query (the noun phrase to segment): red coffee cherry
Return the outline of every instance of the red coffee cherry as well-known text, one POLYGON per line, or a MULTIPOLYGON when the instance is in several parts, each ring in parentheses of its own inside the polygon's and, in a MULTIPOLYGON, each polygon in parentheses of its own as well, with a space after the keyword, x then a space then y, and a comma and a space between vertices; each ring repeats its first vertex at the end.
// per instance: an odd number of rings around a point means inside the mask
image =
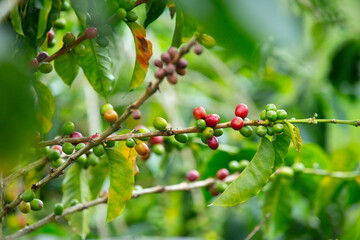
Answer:
POLYGON ((29 62, 30 67, 35 68, 37 68, 39 64, 38 60, 35 58, 33 59, 29 62))
POLYGON ((211 127, 215 127, 220 121, 220 116, 216 114, 209 114, 211 115, 207 115, 205 118, 205 119, 207 126, 211 127))
POLYGON ((196 55, 200 55, 203 51, 203 47, 199 44, 196 44, 193 49, 193 50, 196 55))
POLYGON ((181 68, 183 69, 179 68, 176 68, 176 71, 179 75, 184 76, 185 75, 187 71, 186 68, 181 68))
POLYGON ((188 63, 186 59, 182 58, 180 58, 176 66, 178 68, 182 69, 187 67, 188 65, 188 63))
POLYGON ((141 156, 141 159, 144 161, 148 160, 150 157, 150 151, 145 155, 141 156))
POLYGON ((169 83, 173 85, 175 85, 178 81, 178 80, 177 76, 175 72, 174 71, 171 75, 167 75, 166 77, 169 83))
POLYGON ((244 123, 242 118, 240 117, 236 117, 232 119, 231 123, 231 127, 235 130, 239 130, 243 127, 244 123))
POLYGON ((219 143, 218 139, 214 136, 210 137, 212 138, 207 139, 207 144, 211 149, 215 150, 219 147, 219 143))
POLYGON ((104 115, 104 119, 108 122, 111 123, 117 120, 118 116, 117 112, 113 110, 107 110, 104 115))
POLYGON ((154 145, 157 144, 162 144, 163 142, 163 137, 161 136, 155 136, 150 138, 150 143, 154 145))
POLYGON ((82 137, 82 134, 79 132, 74 131, 74 132, 69 135, 70 138, 78 138, 82 137))
POLYGON ((92 39, 96 37, 97 37, 98 33, 98 32, 97 28, 91 27, 90 27, 86 29, 84 34, 85 34, 86 37, 92 39))
POLYGON ((41 52, 37 55, 36 59, 37 59, 39 63, 43 61, 44 60, 49 57, 48 53, 44 51, 42 52, 41 52))
POLYGON ((236 108, 235 111, 235 115, 244 119, 245 118, 247 117, 248 113, 248 109, 247 105, 243 104, 239 104, 236 108))
POLYGON ((58 145, 55 145, 50 149, 59 151, 60 154, 62 154, 62 146, 58 145))
POLYGON ((175 59, 178 53, 178 52, 177 48, 172 46, 172 47, 169 48, 168 51, 169 54, 172 59, 175 59))
POLYGON ((216 174, 216 178, 220 180, 222 180, 226 178, 228 175, 229 177, 229 172, 226 168, 222 168, 218 170, 216 174))
POLYGON ((169 64, 165 67, 165 71, 166 75, 169 75, 175 72, 175 68, 174 64, 171 63, 169 64))
POLYGON ((146 143, 142 142, 139 142, 135 147, 136 152, 142 156, 144 156, 149 153, 149 149, 146 143))
POLYGON ((166 73, 165 69, 161 68, 157 70, 154 75, 156 78, 161 80, 165 77, 166 73))
POLYGON ((198 107, 193 110, 193 115, 196 120, 205 118, 206 116, 206 112, 204 108, 202 107, 198 107))
POLYGON ((48 43, 52 41, 53 40, 55 36, 55 33, 52 27, 47 34, 47 39, 48 43))
POLYGON ((171 57, 169 53, 163 53, 161 56, 161 60, 166 63, 170 63, 171 61, 171 57))
POLYGON ((159 68, 162 68, 163 66, 163 64, 161 60, 160 59, 156 59, 154 62, 154 65, 159 68))
POLYGON ((132 117, 134 120, 138 120, 142 118, 141 117, 142 115, 140 110, 138 109, 134 109, 132 113, 132 117))
POLYGON ((191 182, 193 182, 199 179, 200 175, 198 171, 196 170, 190 170, 186 175, 186 179, 191 182))

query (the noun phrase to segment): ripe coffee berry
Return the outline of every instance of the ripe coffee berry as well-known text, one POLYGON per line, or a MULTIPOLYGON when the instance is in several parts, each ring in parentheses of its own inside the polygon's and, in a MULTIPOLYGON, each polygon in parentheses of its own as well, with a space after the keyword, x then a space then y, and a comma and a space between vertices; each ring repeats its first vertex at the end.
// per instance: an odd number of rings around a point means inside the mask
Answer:
POLYGON ((231 123, 231 127, 235 130, 239 130, 243 127, 244 123, 242 118, 240 117, 236 117, 232 119, 231 123))
POLYGON ((239 104, 236 108, 235 111, 235 115, 244 119, 245 118, 247 117, 248 113, 248 109, 247 105, 243 104, 239 104))
POLYGON ((210 137, 212 138, 207 139, 207 144, 210 148, 214 150, 218 148, 219 147, 219 143, 218 139, 214 136, 210 137))
POLYGON ((167 53, 163 53, 161 56, 161 60, 166 63, 170 63, 171 62, 171 58, 170 54, 166 52, 167 53))
POLYGON ((74 150, 74 145, 71 143, 64 143, 62 147, 63 152, 68 155, 72 154, 74 150))
POLYGON ((207 115, 205 118, 205 119, 207 126, 211 127, 215 127, 220 121, 220 116, 216 114, 209 114, 211 115, 207 115))
POLYGON ((266 118, 270 121, 272 122, 277 120, 277 115, 276 111, 270 110, 266 112, 266 118))
POLYGON ((150 157, 150 152, 148 152, 148 153, 142 156, 141 157, 142 160, 145 161, 149 159, 150 157))
POLYGON ((30 67, 35 68, 37 68, 39 64, 38 60, 35 58, 33 58, 29 63, 30 67))
POLYGON ((166 129, 167 125, 167 121, 163 118, 159 117, 156 117, 153 122, 153 124, 154 128, 161 131, 166 129))
POLYGON ((64 207, 62 203, 56 203, 54 206, 54 214, 57 215, 61 215, 64 209, 64 207))
POLYGON ((204 119, 198 119, 196 122, 196 126, 198 129, 202 131, 203 130, 206 128, 206 123, 204 119))
POLYGON ((187 134, 183 133, 185 134, 176 134, 175 137, 176 140, 181 143, 186 143, 188 141, 188 137, 187 134))
POLYGON ((273 104, 268 104, 267 106, 266 104, 265 110, 268 111, 273 110, 271 111, 276 111, 277 109, 275 105, 273 104))
POLYGON ((174 47, 173 46, 168 49, 168 53, 169 53, 171 58, 174 59, 175 59, 178 53, 178 50, 174 47))
POLYGON ((241 136, 242 135, 245 137, 250 137, 253 133, 253 129, 249 126, 244 126, 244 127, 240 129, 241 136))
POLYGON ((287 118, 287 112, 284 110, 277 110, 277 118, 278 120, 282 120, 287 118))
POLYGON ((68 121, 64 123, 62 130, 63 134, 68 135, 69 135, 74 132, 75 127, 74 123, 70 121, 68 121))
POLYGON ((134 139, 133 138, 129 138, 125 141, 125 145, 129 148, 133 148, 135 145, 136 144, 134 139))
POLYGON ((191 182, 193 182, 199 179, 200 175, 198 171, 196 170, 190 170, 186 175, 186 179, 191 182))
POLYGON ((138 154, 142 156, 144 156, 148 154, 149 153, 149 149, 146 143, 142 142, 138 142, 140 143, 136 144, 135 149, 138 154))
POLYGON ((64 45, 69 46, 73 45, 76 39, 76 38, 71 32, 67 32, 63 37, 63 40, 62 38, 64 45))
POLYGON ((104 119, 108 122, 111 123, 117 120, 118 116, 117 112, 113 110, 107 110, 104 115, 104 119))
POLYGON ((33 190, 31 189, 29 189, 25 191, 22 196, 22 200, 26 202, 30 202, 34 199, 35 195, 33 190))
POLYGON ((222 136, 224 132, 222 128, 217 128, 219 129, 215 129, 214 132, 214 136, 218 137, 222 136))
POLYGON ((176 68, 176 73, 177 73, 182 76, 184 76, 185 75, 187 71, 186 68, 176 68))
POLYGON ((178 78, 175 72, 171 73, 173 74, 167 75, 166 76, 166 77, 169 83, 173 85, 177 84, 178 80, 178 78))
POLYGON ((163 137, 161 136, 155 136, 150 138, 150 143, 154 145, 155 144, 162 144, 163 142, 163 137))
POLYGON ((212 185, 209 189, 209 191, 212 196, 216 196, 220 194, 219 190, 218 192, 215 185, 212 185))
POLYGON ((156 78, 162 80, 165 76, 166 74, 165 69, 161 68, 157 70, 154 75, 156 78))
POLYGON ((154 146, 153 144, 152 150, 155 154, 159 155, 163 155, 165 152, 165 147, 161 144, 155 144, 154 146))
POLYGON ((187 67, 188 65, 188 61, 186 59, 182 58, 180 58, 176 66, 178 68, 183 69, 187 67))
POLYGON ((209 139, 209 138, 213 137, 214 133, 214 129, 210 127, 206 127, 203 131, 202 133, 202 137, 206 138, 204 139, 209 139))
POLYGON ((21 212, 26 214, 30 212, 31 208, 31 206, 29 202, 26 202, 22 201, 19 206, 19 209, 21 212))
POLYGON ((60 158, 60 152, 57 150, 51 150, 48 155, 49 160, 54 161, 60 158))
POLYGON ((279 134, 283 132, 284 131, 284 127, 283 124, 276 124, 273 126, 273 130, 275 134, 279 134))
POLYGON ((267 128, 264 126, 259 126, 255 129, 257 130, 255 131, 257 135, 261 137, 265 137, 267 132, 267 128))
POLYGON ((39 199, 34 199, 30 202, 31 210, 36 211, 37 211, 41 210, 43 206, 43 202, 39 199))
POLYGON ((96 37, 97 37, 98 33, 98 32, 97 28, 91 27, 90 27, 86 29, 84 34, 85 34, 86 37, 92 39, 96 37))
POLYGON ((93 153, 97 156, 99 157, 103 155, 105 152, 104 146, 101 144, 98 145, 93 148, 93 153))
POLYGON ((38 70, 42 73, 49 73, 53 70, 53 66, 49 63, 47 62, 41 62, 38 67, 38 70))
POLYGON ((155 61, 154 59, 154 66, 159 67, 157 68, 162 68, 163 66, 163 64, 161 60, 160 59, 156 59, 155 61))
MULTIPOLYGON (((72 138, 78 138, 82 137, 82 134, 79 132, 74 131, 74 132, 71 133, 69 137, 72 138)), ((73 144, 76 145, 76 144, 77 143, 73 144)))
POLYGON ((40 52, 37 56, 36 58, 39 63, 43 61, 44 60, 49 57, 49 54, 47 52, 43 51, 44 52, 40 52))
POLYGON ((166 75, 170 75, 174 73, 175 71, 175 66, 171 63, 169 64, 165 67, 165 71, 166 75))
POLYGON ((55 33, 52 27, 47 34, 47 39, 48 43, 52 41, 53 40, 55 36, 55 33))
POLYGON ((198 120, 198 119, 202 119, 206 117, 206 112, 204 108, 202 107, 198 107, 193 110, 193 114, 194 118, 198 120))
POLYGON ((58 145, 55 145, 50 149, 59 151, 60 154, 62 154, 62 146, 58 145))
POLYGON ((132 113, 132 117, 134 120, 138 120, 142 118, 141 117, 142 115, 140 110, 138 109, 134 109, 132 113))
POLYGON ((228 175, 229 177, 229 172, 226 168, 222 168, 218 170, 216 174, 216 178, 220 180, 222 180, 226 178, 228 175))
POLYGON ((196 55, 200 55, 203 51, 203 47, 199 44, 196 44, 193 49, 193 50, 196 55))

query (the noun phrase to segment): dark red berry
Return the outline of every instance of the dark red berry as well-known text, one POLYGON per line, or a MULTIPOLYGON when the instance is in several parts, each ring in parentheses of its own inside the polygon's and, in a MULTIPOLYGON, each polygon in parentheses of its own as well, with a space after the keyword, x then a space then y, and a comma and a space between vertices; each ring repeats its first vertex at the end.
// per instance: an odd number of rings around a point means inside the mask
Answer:
POLYGON ((42 52, 41 52, 37 55, 36 60, 37 58, 38 62, 42 62, 44 60, 49 57, 48 53, 44 51, 42 52))
POLYGON ((212 185, 209 189, 209 191, 212 196, 216 196, 220 194, 220 192, 216 189, 215 185, 212 185))
POLYGON ((243 104, 239 104, 236 108, 235 111, 235 115, 244 119, 245 118, 247 117, 248 113, 248 109, 247 105, 243 104))
POLYGON ((161 68, 159 69, 155 72, 155 76, 157 79, 161 79, 160 80, 164 78, 166 74, 165 69, 161 68))
POLYGON ((163 53, 161 56, 162 61, 166 63, 170 63, 171 61, 171 57, 169 53, 163 53))
POLYGON ((194 53, 198 55, 199 55, 203 52, 203 48, 200 44, 196 44, 193 49, 194 53))
POLYGON ((166 77, 169 83, 175 85, 178 81, 178 80, 177 76, 175 72, 174 71, 171 75, 167 75, 166 77))
POLYGON ((176 72, 180 75, 182 76, 186 74, 187 71, 186 68, 181 68, 183 69, 179 68, 176 68, 176 72))
POLYGON ((236 117, 232 119, 231 123, 231 127, 235 130, 239 130, 243 127, 244 123, 242 118, 240 117, 236 117))
POLYGON ((33 68, 37 68, 39 64, 38 60, 35 58, 33 59, 29 62, 29 65, 33 68))
POLYGON ((218 139, 214 136, 210 137, 212 138, 207 139, 207 143, 210 148, 214 150, 218 148, 219 147, 219 143, 218 139))
POLYGON ((58 150, 60 153, 61 155, 62 153, 62 146, 59 145, 55 145, 50 149, 54 150, 58 150))
POLYGON ((84 34, 85 34, 86 37, 92 39, 96 37, 97 37, 98 33, 98 32, 97 28, 91 27, 90 27, 86 29, 84 34))
POLYGON ((165 67, 165 71, 166 75, 170 75, 174 73, 175 71, 175 66, 174 65, 170 63, 171 64, 169 64, 165 67))
POLYGON ((52 41, 53 40, 55 36, 55 33, 52 27, 47 34, 47 39, 48 43, 52 41))
POLYGON ((154 62, 154 65, 159 68, 162 68, 163 66, 163 64, 161 60, 160 59, 156 59, 154 62))
POLYGON ((190 170, 186 175, 186 179, 189 181, 193 182, 199 179, 200 175, 198 171, 196 170, 190 170))
POLYGON ((193 115, 196 120, 205 118, 206 116, 206 112, 204 108, 202 107, 198 107, 193 110, 193 115))
POLYGON ((176 66, 177 68, 181 68, 182 69, 187 67, 188 65, 188 63, 186 59, 182 58, 180 58, 176 66))
POLYGON ((161 136, 155 136, 150 138, 150 143, 154 145, 156 144, 160 144, 163 143, 163 137, 161 136))
POLYGON ((134 111, 132 113, 132 117, 134 120, 138 120, 142 118, 141 117, 142 115, 140 110, 138 109, 134 109, 134 111))
POLYGON ((220 121, 220 116, 216 114, 209 114, 211 115, 207 115, 205 118, 205 119, 207 126, 211 127, 215 127, 220 121))
MULTIPOLYGON (((76 132, 76 131, 72 133, 68 136, 71 138, 78 138, 82 137, 82 134, 80 132, 76 132)), ((77 145, 77 143, 73 143, 73 145, 77 145)))
POLYGON ((226 178, 228 175, 229 177, 229 172, 226 168, 222 168, 218 170, 216 174, 216 178, 220 180, 222 180, 226 178))
POLYGON ((169 54, 172 59, 175 59, 178 53, 178 50, 174 47, 173 46, 169 48, 168 51, 169 54))
POLYGON ((92 135, 91 138, 94 139, 95 139, 100 136, 98 133, 96 133, 92 135))

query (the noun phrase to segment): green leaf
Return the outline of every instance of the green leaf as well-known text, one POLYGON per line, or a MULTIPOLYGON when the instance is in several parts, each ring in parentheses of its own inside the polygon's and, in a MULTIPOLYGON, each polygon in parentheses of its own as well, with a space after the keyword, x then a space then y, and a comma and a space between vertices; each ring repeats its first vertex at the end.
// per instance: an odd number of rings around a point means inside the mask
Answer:
POLYGON ((283 134, 279 135, 275 135, 272 142, 275 152, 275 157, 274 170, 276 170, 283 162, 287 154, 289 147, 291 139, 291 135, 289 129, 287 125, 285 125, 283 134))
POLYGON ((95 166, 90 167, 89 173, 90 177, 89 178, 89 182, 91 194, 91 199, 96 199, 98 196, 102 186, 106 178, 109 174, 109 166, 108 162, 107 157, 106 155, 103 155, 100 159, 99 163, 95 166))
POLYGON ((275 155, 273 146, 271 142, 266 138, 262 138, 259 149, 249 164, 245 169, 234 182, 230 184, 228 188, 216 199, 217 200, 210 205, 215 206, 233 206, 242 203, 246 201, 252 197, 257 195, 262 189, 267 182, 270 176, 273 172, 272 169, 274 165, 275 155))
POLYGON ((109 160, 110 170, 110 186, 108 196, 108 203, 107 212, 106 223, 113 221, 116 217, 120 216, 124 209, 126 203, 132 196, 134 181, 134 173, 132 167, 129 163, 127 159, 119 152, 115 150, 108 149, 106 152, 109 160))
MULTIPOLYGON (((83 203, 90 201, 90 191, 88 181, 86 175, 86 170, 81 167, 80 165, 75 163, 70 168, 66 173, 62 185, 63 193, 63 197, 62 201, 65 206, 69 207, 72 199, 76 199, 83 203)), ((68 215, 67 218, 72 229, 84 239, 89 232, 89 224, 90 218, 88 209, 84 209, 83 211, 78 212, 68 215)))
MULTIPOLYGON (((135 172, 136 165, 136 161, 138 154, 135 149, 136 148, 130 148, 126 147, 125 141, 117 141, 114 149, 119 152, 127 159, 129 163, 132 167, 135 172)), ((127 129, 119 132, 118 135, 122 135, 130 132, 131 131, 127 129)))
POLYGON ((176 1, 176 23, 172 41, 172 46, 178 47, 183 43, 189 41, 192 36, 193 38, 194 32, 195 32, 197 27, 197 23, 188 15, 183 12, 181 3, 180 1, 176 1))
POLYGON ((16 32, 20 35, 24 36, 24 33, 22 28, 21 19, 19 12, 19 11, 18 7, 14 7, 10 14, 11 22, 16 32))
POLYGON ((70 0, 71 2, 72 7, 74 10, 79 20, 80 24, 84 27, 86 27, 86 16, 88 8, 88 1, 86 0, 70 0))
POLYGON ((147 70, 149 66, 149 59, 151 58, 152 54, 152 44, 146 37, 146 32, 144 28, 140 25, 135 22, 131 23, 127 23, 127 24, 131 31, 133 35, 135 41, 136 53, 136 60, 134 69, 130 85, 129 90, 130 91, 138 87, 144 80, 147 73, 147 70))
POLYGON ((285 120, 284 121, 287 126, 288 126, 291 138, 294 146, 296 150, 300 151, 302 142, 302 137, 301 139, 299 128, 295 125, 294 125, 289 122, 285 120))
POLYGON ((43 7, 40 11, 38 23, 37 39, 41 38, 45 32, 47 26, 47 22, 48 16, 50 12, 52 5, 52 0, 43 0, 43 7))
POLYGON ((114 77, 111 72, 111 60, 109 56, 108 48, 100 47, 96 45, 94 40, 88 39, 83 42, 86 48, 84 54, 78 57, 78 61, 85 75, 89 82, 96 92, 103 96, 107 99, 110 92, 114 84, 114 77))
POLYGON ((146 18, 144 23, 144 27, 147 28, 147 26, 157 19, 163 12, 165 10, 167 3, 168 5, 168 0, 149 0, 146 4, 146 10, 147 10, 146 14, 146 18))
POLYGON ((49 132, 52 126, 52 118, 54 114, 55 110, 55 99, 50 89, 40 81, 34 81, 33 86, 35 90, 37 97, 37 113, 36 113, 39 129, 43 134, 45 134, 49 132))
POLYGON ((54 63, 55 69, 58 74, 63 81, 63 82, 69 86, 71 86, 72 83, 78 74, 79 66, 77 62, 77 57, 73 52, 69 52, 69 53, 63 55, 55 59, 54 63))

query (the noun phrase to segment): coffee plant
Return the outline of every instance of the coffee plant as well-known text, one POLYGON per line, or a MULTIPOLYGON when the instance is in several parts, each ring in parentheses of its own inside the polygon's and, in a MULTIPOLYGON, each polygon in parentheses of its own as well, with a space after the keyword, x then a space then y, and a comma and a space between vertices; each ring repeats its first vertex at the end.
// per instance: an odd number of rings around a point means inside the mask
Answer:
POLYGON ((181 237, 199 239, 360 239, 360 207, 359 132, 354 128, 359 126, 359 76, 360 48, 358 19, 360 7, 356 0, 326 2, 314 0, 298 0, 291 2, 267 0, 253 1, 108 0, 104 1, 74 0, 38 0, 4 1, 0 2, 0 100, 2 105, 0 147, 0 239, 43 238, 51 235, 68 238, 101 238, 125 236, 181 237))

